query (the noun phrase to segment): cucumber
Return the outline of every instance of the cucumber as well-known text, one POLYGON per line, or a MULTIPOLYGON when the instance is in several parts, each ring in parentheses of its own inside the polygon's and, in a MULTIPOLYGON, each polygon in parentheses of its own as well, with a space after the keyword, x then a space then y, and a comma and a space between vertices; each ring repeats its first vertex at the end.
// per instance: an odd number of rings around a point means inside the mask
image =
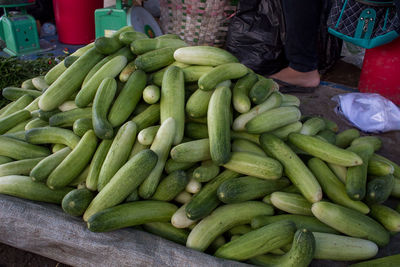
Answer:
POLYGON ((155 152, 158 158, 156 166, 153 169, 148 176, 139 187, 139 196, 145 199, 150 198, 155 192, 159 183, 161 176, 173 142, 176 135, 176 127, 175 120, 171 117, 163 122, 158 130, 150 149, 155 152))
POLYGON ((138 194, 138 190, 136 189, 134 190, 133 190, 125 200, 125 202, 132 202, 140 200, 140 198, 138 194))
POLYGON ((187 247, 201 251, 204 251, 212 242, 215 238, 234 226, 249 223, 253 217, 261 215, 273 215, 273 210, 271 206, 258 201, 248 201, 246 202, 225 205, 218 208, 208 216, 202 220, 193 228, 188 237, 186 245, 187 247))
POLYGON ((264 179, 277 179, 281 177, 283 168, 281 164, 275 159, 263 156, 259 156, 251 153, 243 152, 231 152, 231 159, 227 163, 223 165, 226 168, 239 173, 247 175, 253 176, 264 179))
POLYGON ((67 185, 77 177, 84 169, 91 159, 94 153, 97 146, 97 139, 92 129, 83 136, 76 147, 67 156, 51 173, 48 178, 46 183, 51 189, 55 189, 63 187, 67 185))
POLYGON ((89 230, 95 232, 106 232, 122 228, 153 222, 168 222, 173 214, 177 209, 177 207, 171 203, 152 200, 146 200, 144 201, 137 201, 119 205, 101 211, 90 217, 87 223, 89 230))
MULTIPOLYGON (((46 111, 38 110, 38 118, 39 118, 45 121, 49 122, 49 118, 56 114, 60 113, 60 110, 58 109, 57 109, 50 111, 46 111)), ((33 112, 31 112, 32 116, 34 116, 33 112)))
POLYGON ((143 226, 144 230, 151 233, 162 237, 166 239, 182 245, 185 245, 189 234, 189 231, 184 229, 178 229, 174 227, 171 223, 165 222, 149 222, 151 223, 147 223, 143 224, 143 226))
POLYGON ((63 199, 61 205, 62 209, 68 214, 74 216, 81 216, 85 211, 94 197, 94 193, 89 190, 86 188, 82 188, 78 189, 75 189, 69 192, 63 199))
POLYGON ((0 156, 0 165, 3 164, 8 163, 13 161, 14 160, 10 158, 5 156, 0 156))
POLYGON ((208 46, 191 46, 189 47, 183 47, 176 50, 174 54, 174 58, 176 61, 191 65, 198 65, 215 66, 227 63, 238 62, 238 59, 226 50, 220 48, 208 46))
POLYGON ((108 115, 108 119, 112 126, 114 127, 122 125, 129 117, 131 115, 141 98, 143 90, 146 84, 146 76, 144 72, 140 70, 136 70, 131 75, 112 105, 110 111, 108 115))
POLYGON ((130 61, 122 70, 119 75, 119 80, 124 83, 128 80, 130 76, 136 69, 134 62, 135 61, 130 61))
POLYGON ((240 174, 229 170, 225 170, 216 177, 209 182, 202 188, 200 192, 195 195, 190 201, 186 207, 186 214, 189 219, 193 220, 197 220, 203 218, 209 214, 217 207, 220 202, 217 196, 217 191, 220 185, 227 180, 235 178, 240 176, 240 174))
POLYGON ((382 146, 382 141, 379 137, 375 136, 362 136, 364 137, 359 137, 355 139, 351 142, 351 146, 355 146, 357 145, 366 143, 372 145, 374 150, 375 151, 379 150, 382 146))
POLYGON ((127 45, 131 44, 133 41, 141 39, 145 39, 149 38, 147 35, 141 32, 133 31, 129 31, 125 32, 122 32, 119 36, 119 41, 124 44, 127 45))
POLYGON ((147 149, 140 152, 125 163, 115 174, 112 178, 92 201, 82 217, 86 221, 94 214, 113 206, 117 205, 123 201, 127 196, 141 184, 155 166, 157 161, 157 155, 152 151, 147 149), (130 175, 135 172, 135 175, 130 175))
POLYGON ((247 132, 239 132, 231 131, 231 138, 235 140, 236 139, 243 139, 249 141, 250 141, 256 144, 260 144, 260 143, 259 139, 260 135, 245 133, 247 132))
POLYGON ((92 159, 89 167, 88 174, 86 181, 86 186, 89 190, 96 191, 97 189, 99 174, 104 161, 113 142, 113 140, 103 140, 98 147, 92 159))
POLYGON ((25 131, 27 131, 34 128, 37 128, 49 126, 48 124, 49 123, 38 118, 36 118, 34 119, 29 121, 25 126, 25 131))
POLYGON ((35 89, 35 87, 32 82, 32 78, 30 79, 28 79, 22 82, 21 87, 21 88, 26 89, 35 89))
POLYGON ((314 117, 309 119, 304 122, 302 127, 300 131, 300 134, 309 135, 315 135, 326 127, 325 122, 322 118, 316 117, 314 117))
POLYGON ((207 112, 209 107, 209 104, 213 91, 206 91, 199 89, 197 89, 189 98, 186 104, 186 112, 190 117, 197 118, 207 116, 207 112))
POLYGON ((393 209, 387 206, 378 204, 373 204, 375 205, 371 205, 371 211, 370 213, 371 217, 375 219, 383 225, 388 231, 398 233, 396 232, 400 232, 400 213, 393 209))
POLYGON ((118 38, 114 38, 102 36, 95 39, 94 45, 97 51, 102 54, 107 55, 111 54, 115 52, 122 47, 122 44, 120 43, 118 38))
POLYGON ((207 91, 212 90, 216 88, 218 84, 226 80, 235 79, 241 78, 248 73, 248 69, 245 65, 238 63, 227 63, 225 64, 219 65, 203 75, 198 79, 198 83, 199 89, 207 91))
POLYGON ((248 71, 250 72, 244 76, 237 81, 233 89, 232 100, 233 106, 236 111, 240 113, 245 113, 251 110, 251 104, 249 96, 249 92, 252 87, 258 80, 258 79, 257 75, 253 72, 248 71))
POLYGON ((296 107, 278 107, 264 112, 256 116, 247 122, 245 125, 246 130, 250 133, 254 133, 259 134, 265 132, 269 132, 294 122, 298 121, 300 118, 300 110, 296 107))
POLYGON ((368 169, 367 171, 368 175, 377 176, 383 176, 387 175, 395 173, 394 172, 394 167, 390 164, 380 159, 376 158, 373 155, 369 160, 368 165, 368 169))
POLYGON ((66 57, 63 62, 64 62, 64 66, 67 68, 71 66, 79 57, 80 56, 76 56, 70 55, 66 57))
POLYGON ((48 148, 31 144, 24 141, 15 139, 10 137, 0 136, 0 155, 9 157, 17 160, 28 159, 33 158, 44 157, 50 154, 48 148))
POLYGON ((364 162, 357 154, 351 151, 342 149, 312 136, 303 135, 298 133, 291 133, 288 137, 290 142, 297 147, 306 152, 327 162, 343 166, 355 166, 360 165, 364 162))
POLYGON ((52 144, 52 153, 55 153, 60 150, 68 146, 61 144, 52 144))
POLYGON ((380 247, 388 245, 390 236, 383 226, 371 218, 355 210, 351 209, 335 204, 324 201, 321 201, 313 204, 311 209, 315 217, 316 217, 322 222, 343 233, 352 237, 356 237, 369 240, 375 243, 380 247))
POLYGON ((369 181, 367 185, 365 201, 370 205, 375 204, 380 204, 387 200, 389 197, 393 189, 394 185, 394 179, 393 175, 388 175, 386 176, 376 177, 370 181, 369 181))
POLYGON ((2 96, 6 99, 11 101, 15 101, 17 100, 24 95, 27 94, 35 98, 36 98, 43 94, 42 93, 36 90, 26 89, 15 87, 7 87, 2 90, 2 96))
POLYGON ((187 46, 187 45, 183 40, 177 39, 166 39, 145 38, 141 39, 135 40, 130 44, 130 48, 133 54, 140 55, 153 50, 169 47, 172 48, 178 48, 187 46))
POLYGON ((98 175, 98 181, 97 188, 99 192, 109 183, 112 178, 123 165, 127 162, 129 155, 131 151, 136 138, 137 130, 136 124, 130 121, 121 126, 112 142, 112 144, 104 160, 98 175))
POLYGON ((361 262, 354 264, 350 265, 350 267, 369 267, 374 266, 387 267, 396 266, 400 261, 400 254, 396 254, 394 255, 388 256, 375 259, 367 261, 361 262))
POLYGON ((242 139, 237 139, 232 142, 232 152, 242 152, 251 153, 260 156, 266 156, 265 152, 256 144, 250 141, 242 139))
POLYGON ((57 108, 63 112, 68 111, 73 109, 78 108, 73 100, 70 100, 66 101, 59 106, 59 107, 57 108))
POLYGON ((210 143, 209 139, 200 139, 198 140, 192 141, 180 144, 172 148, 170 154, 172 159, 178 162, 195 162, 207 160, 211 160, 210 147, 210 143))
POLYGON ((218 197, 222 202, 227 203, 236 203, 251 200, 257 199, 281 189, 289 185, 290 183, 289 179, 284 178, 276 180, 266 180, 250 176, 246 176, 244 177, 236 178, 223 182, 219 187, 217 193, 218 197))
POLYGON ((185 163, 177 162, 171 158, 167 160, 165 166, 165 172, 168 174, 170 174, 175 171, 182 170, 186 170, 192 167, 196 163, 188 162, 190 163, 185 163))
POLYGON ((372 159, 379 159, 384 161, 389 164, 393 166, 394 170, 393 175, 398 178, 400 178, 400 166, 396 164, 396 163, 382 156, 375 153, 372 157, 372 159))
POLYGON ((299 107, 300 105, 300 99, 297 97, 293 95, 287 94, 281 94, 282 98, 282 101, 281 106, 295 106, 299 107))
POLYGON ((65 158, 71 151, 70 147, 66 147, 50 155, 43 159, 39 162, 35 166, 30 172, 30 174, 29 174, 33 181, 38 182, 45 182, 47 178, 50 174, 65 158))
POLYGON ((158 86, 154 85, 148 85, 150 86, 146 86, 143 91, 143 99, 146 103, 150 104, 154 104, 158 102, 160 100, 161 94, 160 89, 158 86))
POLYGON ((308 166, 313 173, 317 179, 327 197, 335 203, 350 208, 354 209, 364 214, 369 213, 369 209, 367 205, 360 201, 353 200, 347 195, 346 190, 344 185, 329 168, 323 161, 317 158, 313 158, 308 161, 308 166))
POLYGON ((349 146, 353 140, 359 137, 360 137, 360 133, 357 129, 351 128, 352 129, 348 129, 341 132, 336 135, 336 146, 340 147, 341 148, 345 148, 349 146))
POLYGON ((101 139, 112 139, 114 135, 113 125, 108 121, 107 114, 110 107, 114 98, 116 93, 117 85, 115 79, 108 77, 102 80, 98 88, 93 101, 92 113, 92 117, 93 129, 97 137, 101 139))
POLYGON ((326 233, 313 232, 315 240, 315 250, 314 259, 332 260, 341 261, 348 261, 363 260, 371 258, 375 256, 378 252, 378 248, 376 244, 368 240, 334 234, 326 233))
POLYGON ((192 219, 187 218, 185 209, 186 209, 187 204, 183 204, 173 215, 171 218, 171 224, 175 227, 180 229, 181 228, 187 228, 195 224, 197 222, 194 220, 190 220, 192 219))
POLYGON ((355 153, 362 159, 363 163, 362 165, 349 167, 347 171, 346 178, 346 191, 350 198, 354 200, 360 200, 364 198, 366 193, 367 177, 368 163, 369 159, 373 154, 373 150, 372 145, 365 143, 363 144, 353 145, 346 149, 355 153))
POLYGON ((17 100, 10 103, 1 110, 0 118, 2 118, 21 110, 25 109, 34 101, 32 96, 26 95, 24 95, 17 100))
POLYGON ((335 144, 336 142, 336 135, 333 131, 326 129, 324 130, 323 130, 317 133, 317 136, 321 137, 326 141, 332 144, 335 144))
POLYGON ((201 166, 197 167, 193 172, 193 177, 196 181, 201 182, 207 182, 211 180, 219 174, 220 170, 219 166, 215 164, 212 160, 206 160, 201 163, 201 166))
POLYGON ((343 184, 345 184, 347 173, 347 168, 343 166, 338 165, 330 163, 327 163, 327 164, 331 170, 340 180, 343 184))
POLYGON ((298 187, 302 194, 309 202, 313 203, 321 200, 322 196, 322 190, 316 178, 297 155, 279 138, 271 134, 262 134, 260 138, 261 147, 270 155, 277 160, 283 165, 284 171, 287 176, 296 187, 298 187))
POLYGON ((8 130, 5 134, 11 134, 19 132, 24 132, 25 130, 26 123, 27 125, 32 119, 33 121, 32 117, 31 119, 26 120, 19 123, 13 127, 8 130))
POLYGON ((132 121, 136 123, 137 127, 137 130, 140 131, 159 122, 160 118, 160 104, 153 104, 146 108, 144 111, 132 118, 132 121))
POLYGON ((15 175, 29 175, 30 171, 44 158, 36 158, 32 159, 26 159, 15 161, 13 161, 6 163, 0 165, 0 177, 2 176, 15 175))
POLYGON ((296 228, 292 222, 288 221, 283 221, 285 222, 273 223, 265 226, 245 234, 232 241, 227 243, 219 248, 214 255, 217 257, 238 260, 245 260, 271 251, 272 250, 277 249, 292 241, 296 228))
POLYGON ((174 200, 176 202, 181 204, 185 204, 190 202, 192 198, 192 194, 189 193, 185 191, 183 191, 177 195, 174 200))
POLYGON ((218 165, 226 164, 229 161, 231 157, 230 153, 231 149, 230 136, 230 112, 231 92, 229 88, 222 86, 215 89, 211 97, 208 109, 207 116, 207 121, 208 131, 210 146, 210 154, 212 161, 218 165))
POLYGON ((79 189, 80 188, 84 188, 86 187, 85 184, 88 173, 89 167, 89 165, 87 165, 81 172, 81 173, 70 182, 68 186, 70 186, 75 187, 79 189))
POLYGON ((11 175, 7 176, 0 177, 0 194, 4 194, 30 200, 60 204, 65 195, 74 188, 66 187, 56 190, 52 190, 45 185, 45 184, 33 182, 29 176, 11 175))
POLYGON ((202 184, 193 178, 191 174, 187 174, 190 175, 190 179, 187 185, 186 186, 185 191, 190 192, 188 193, 194 194, 198 193, 201 189, 202 188, 202 184))
POLYGON ((26 131, 25 137, 26 141, 32 144, 45 144, 52 143, 63 144, 73 149, 79 144, 80 138, 70 130, 65 129, 56 127, 42 127, 38 128, 34 128, 30 130, 26 131))
POLYGON ((161 91, 160 108, 160 119, 162 123, 170 117, 172 117, 175 121, 175 127, 176 127, 174 140, 173 144, 176 145, 181 143, 184 133, 185 113, 184 85, 183 71, 180 68, 175 66, 170 66, 166 71, 163 77, 163 83, 161 91))
POLYGON ((167 47, 154 50, 153 50, 138 56, 135 60, 135 65, 137 69, 141 69, 145 72, 152 72, 160 69, 174 62, 174 56, 173 56, 176 49, 177 48, 167 47))
POLYGON ((238 236, 246 234, 252 231, 253 230, 250 225, 246 224, 242 224, 244 225, 239 225, 234 227, 230 229, 229 229, 228 233, 231 237, 235 235, 238 236))
POLYGON ((291 248, 287 253, 281 256, 268 255, 263 255, 255 257, 250 259, 250 263, 252 263, 263 266, 274 267, 298 266, 304 267, 309 266, 312 260, 315 253, 315 240, 312 232, 306 229, 300 229, 296 231, 294 236, 291 248))
POLYGON ((93 126, 92 119, 88 118, 83 118, 76 120, 73 124, 73 131, 77 136, 81 137, 89 130, 93 130, 93 126))
POLYGON ((48 111, 53 110, 63 103, 77 91, 82 83, 84 78, 91 68, 104 57, 94 49, 96 48, 92 48, 85 53, 65 71, 62 74, 55 82, 51 84, 49 88, 44 92, 39 101, 39 106, 41 110, 48 111))
POLYGON ((91 119, 92 117, 92 107, 88 107, 86 108, 78 108, 59 113, 58 113, 54 115, 49 118, 49 125, 55 127, 71 127, 76 120, 83 118, 87 118, 91 119))
POLYGON ((185 125, 185 131, 184 129, 185 136, 194 139, 203 139, 208 138, 208 129, 206 124, 191 122, 186 122, 185 125))
POLYGON ((6 116, 0 118, 0 134, 3 134, 14 127, 15 126, 22 122, 23 122, 31 118, 31 115, 29 111, 25 110, 19 110, 21 111, 16 111, 16 112, 6 116))
POLYGON ((279 86, 276 82, 271 79, 261 79, 256 82, 251 88, 249 92, 249 97, 253 103, 257 105, 262 103, 271 95, 273 91, 277 91, 279 90, 279 86))
POLYGON ((96 92, 102 81, 106 78, 115 78, 121 71, 127 63, 127 58, 124 56, 117 56, 102 66, 90 79, 86 84, 82 86, 81 90, 78 93, 75 98, 75 102, 78 107, 82 108, 87 106, 91 102, 92 102, 96 94, 96 92))
POLYGON ((156 190, 152 197, 152 199, 163 201, 170 201, 174 199, 178 194, 184 190, 189 181, 189 178, 184 171, 180 170, 178 170, 173 172, 163 179, 161 181, 158 185, 156 190))
MULTIPOLYGON (((40 91, 46 91, 49 86, 44 79, 44 76, 39 76, 32 79, 32 83, 35 88, 40 91)), ((71 66, 73 62, 71 62, 70 64, 71 66)), ((80 57, 76 57, 75 60, 78 58, 80 57)), ((64 62, 65 64, 65 61, 64 62)))
POLYGON ((285 126, 283 126, 270 132, 272 134, 278 137, 283 140, 287 140, 288 135, 291 133, 296 132, 296 133, 301 131, 303 125, 302 124, 300 121, 296 121, 285 126))
POLYGON ((182 69, 184 73, 185 81, 187 83, 192 82, 196 82, 200 79, 199 78, 213 69, 213 67, 209 66, 190 66, 182 69))
MULTIPOLYGON (((176 66, 181 68, 182 69, 189 66, 189 65, 174 61, 174 62, 167 66, 155 72, 151 73, 151 74, 149 78, 150 82, 158 86, 161 86, 162 84, 163 77, 166 70, 171 66, 176 66)), ((197 85, 196 88, 197 90, 197 85)))
POLYGON ((139 132, 137 140, 143 145, 151 145, 160 127, 160 125, 154 125, 156 126, 151 126, 144 129, 139 132))
POLYGON ((132 148, 130 155, 129 154, 129 159, 131 158, 141 151, 145 149, 148 149, 150 146, 143 145, 141 144, 136 140, 132 148))

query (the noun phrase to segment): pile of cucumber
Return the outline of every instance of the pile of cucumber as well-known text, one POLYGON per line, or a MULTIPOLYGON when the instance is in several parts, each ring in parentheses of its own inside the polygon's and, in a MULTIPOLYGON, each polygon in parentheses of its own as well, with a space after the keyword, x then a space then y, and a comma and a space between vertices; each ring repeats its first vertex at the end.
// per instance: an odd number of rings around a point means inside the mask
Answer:
MULTIPOLYGON (((2 95, 13 102, 0 110, 0 193, 36 201, 60 204, 66 213, 82 217, 90 231, 103 232, 134 226, 197 250, 220 257, 265 266, 308 266, 313 259, 357 261, 373 258, 380 248, 389 244, 390 235, 400 231, 400 207, 393 209, 386 205, 389 197, 400 198, 400 166, 377 153, 383 142, 376 136, 361 137, 356 128, 339 132, 335 123, 322 117, 301 115, 297 96, 280 93, 276 83, 257 74, 243 65, 230 53, 219 48, 204 46, 189 46, 177 36, 169 34, 152 39, 125 26, 110 37, 102 37, 75 52, 44 75, 25 81, 20 88, 3 88, 2 95)), ((399 255, 380 259, 379 263, 395 264, 400 262, 399 255)), ((367 261, 356 266, 370 266, 367 261)))

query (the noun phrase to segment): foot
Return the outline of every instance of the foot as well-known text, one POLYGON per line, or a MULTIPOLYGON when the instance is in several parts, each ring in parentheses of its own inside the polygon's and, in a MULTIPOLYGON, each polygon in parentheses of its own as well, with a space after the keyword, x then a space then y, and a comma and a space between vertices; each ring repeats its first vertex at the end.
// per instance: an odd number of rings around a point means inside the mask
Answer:
POLYGON ((304 87, 316 87, 318 86, 320 82, 320 78, 319 74, 317 70, 315 70, 308 72, 300 72, 295 70, 290 67, 287 67, 278 72, 274 74, 269 76, 269 78, 274 78, 285 82, 294 85, 304 87))

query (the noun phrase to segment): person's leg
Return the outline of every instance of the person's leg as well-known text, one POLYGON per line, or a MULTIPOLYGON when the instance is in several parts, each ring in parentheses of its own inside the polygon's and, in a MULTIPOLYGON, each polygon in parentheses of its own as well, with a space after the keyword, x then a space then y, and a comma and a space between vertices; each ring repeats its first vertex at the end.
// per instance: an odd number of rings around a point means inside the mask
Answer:
POLYGON ((282 3, 286 26, 286 34, 285 53, 290 65, 281 71, 270 76, 270 77, 278 79, 294 85, 309 87, 314 87, 318 85, 320 81, 318 70, 318 56, 317 45, 318 31, 321 8, 321 4, 319 0, 283 0, 282 3))

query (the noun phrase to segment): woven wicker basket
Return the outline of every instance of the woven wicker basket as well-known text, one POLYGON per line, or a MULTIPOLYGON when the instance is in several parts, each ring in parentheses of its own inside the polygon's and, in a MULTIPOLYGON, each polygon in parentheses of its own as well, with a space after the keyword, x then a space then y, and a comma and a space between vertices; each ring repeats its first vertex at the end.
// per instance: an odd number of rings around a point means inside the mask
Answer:
POLYGON ((164 33, 172 33, 177 34, 190 45, 208 45, 221 47, 225 44, 226 36, 228 30, 229 20, 236 10, 238 0, 160 0, 161 15, 160 19, 162 29, 164 33))

